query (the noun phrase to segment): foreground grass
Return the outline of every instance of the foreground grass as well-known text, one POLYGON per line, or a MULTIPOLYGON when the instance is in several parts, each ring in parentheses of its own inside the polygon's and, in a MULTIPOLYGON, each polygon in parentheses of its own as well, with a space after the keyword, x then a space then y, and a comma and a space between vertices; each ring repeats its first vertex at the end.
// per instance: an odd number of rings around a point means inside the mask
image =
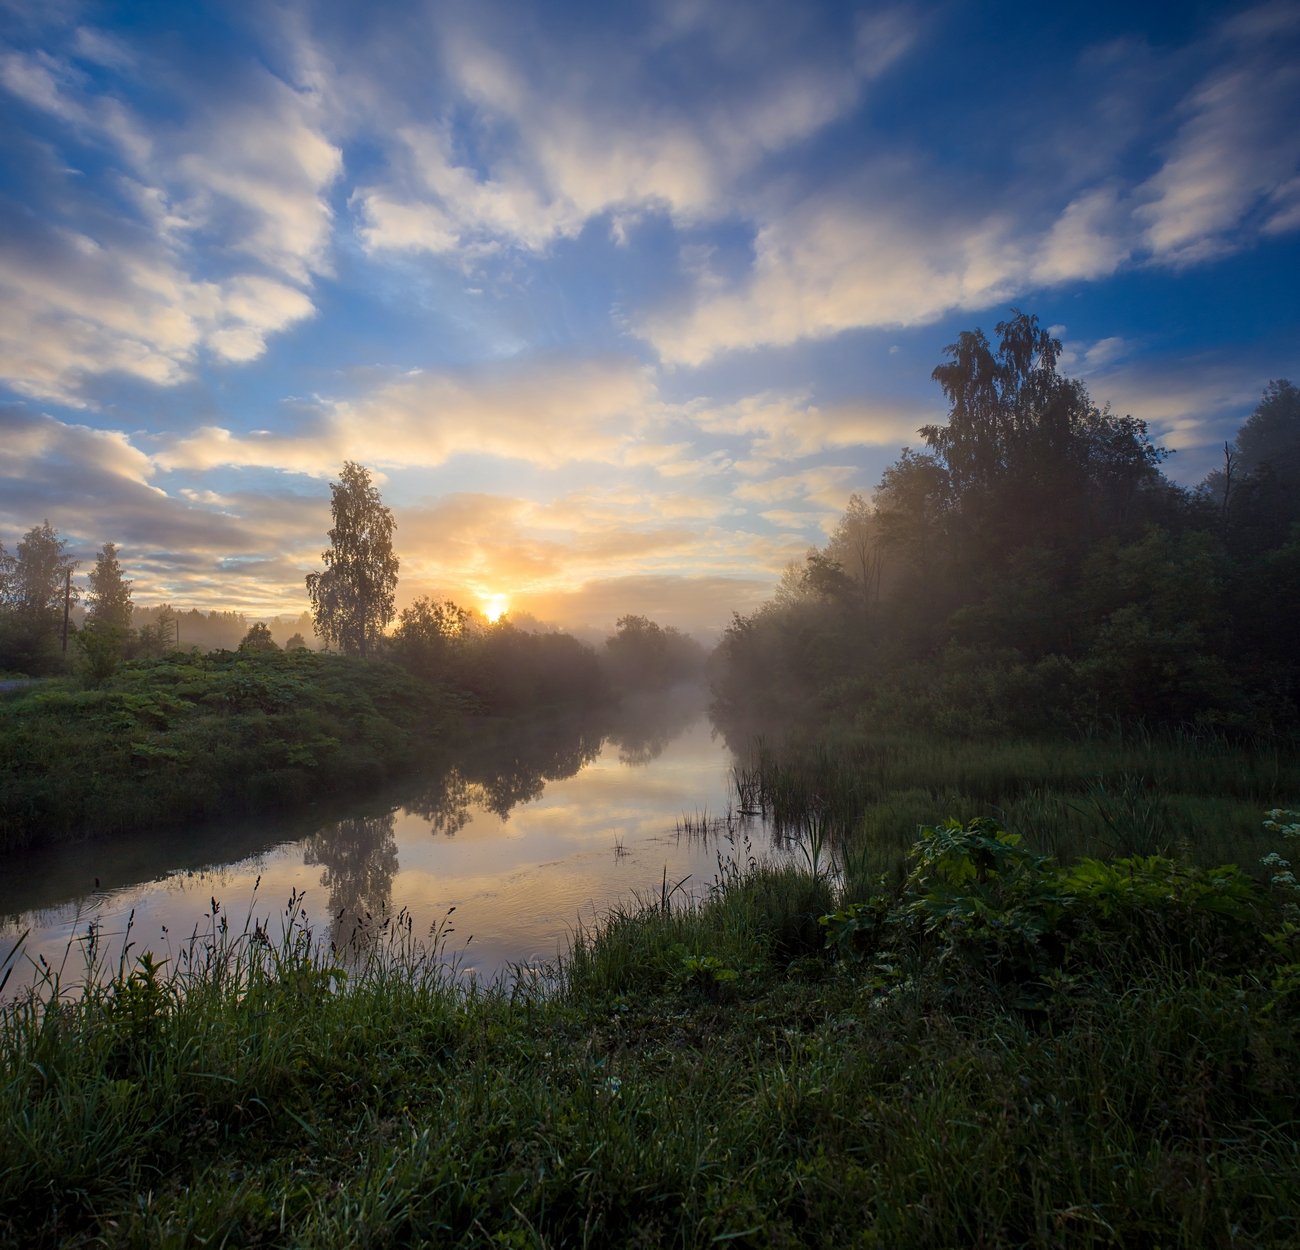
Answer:
POLYGON ((129 662, 99 689, 83 689, 68 681, 45 683, 0 700, 0 851, 62 840, 150 828, 172 822, 280 809, 322 797, 370 789, 425 757, 454 713, 451 697, 390 664, 298 651, 279 653, 174 654, 161 660, 129 662))
POLYGON ((1041 863, 999 830, 978 824, 932 831, 902 883, 853 904, 820 875, 759 865, 726 871, 712 900, 685 911, 661 899, 581 935, 552 983, 466 992, 396 924, 389 947, 346 978, 313 948, 290 904, 279 939, 214 932, 165 969, 127 959, 102 988, 11 1007, 0 1026, 0 1241, 28 1246, 304 1245, 593 1246, 1294 1246, 1300 1238, 1300 1042, 1296 1034, 1294 937, 1261 889, 1242 878, 1149 861, 1098 876, 1041 863))

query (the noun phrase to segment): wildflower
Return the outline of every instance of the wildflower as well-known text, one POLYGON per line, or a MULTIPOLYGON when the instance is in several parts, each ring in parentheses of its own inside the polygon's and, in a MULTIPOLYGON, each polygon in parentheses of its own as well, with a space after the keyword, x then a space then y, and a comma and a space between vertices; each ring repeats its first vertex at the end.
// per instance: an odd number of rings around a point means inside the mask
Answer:
POLYGON ((619 1096, 622 1086, 622 1082, 620 1078, 616 1076, 609 1076, 606 1080, 605 1084, 607 1092, 613 1097, 619 1096))

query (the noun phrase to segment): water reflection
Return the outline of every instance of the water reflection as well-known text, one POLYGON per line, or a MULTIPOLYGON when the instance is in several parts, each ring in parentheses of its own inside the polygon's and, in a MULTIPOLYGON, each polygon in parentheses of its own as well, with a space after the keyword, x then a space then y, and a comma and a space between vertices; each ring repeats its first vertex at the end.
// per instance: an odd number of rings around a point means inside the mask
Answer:
POLYGON ((569 717, 527 722, 506 723, 481 727, 460 747, 456 759, 427 770, 417 782, 399 793, 401 806, 427 819, 434 835, 453 836, 465 827, 474 808, 490 812, 505 821, 516 806, 539 799, 548 782, 571 777, 600 754, 606 726, 594 718, 569 717))
POLYGON ((329 940, 334 947, 341 949, 365 923, 376 917, 386 917, 392 909, 392 883, 400 863, 394 832, 394 812, 381 815, 349 818, 327 826, 304 840, 303 847, 304 864, 324 867, 319 883, 328 890, 330 919, 329 940))
POLYGON ((0 952, 28 926, 33 932, 24 949, 31 959, 42 953, 54 961, 91 915, 105 923, 105 935, 121 931, 134 913, 134 949, 166 950, 166 933, 188 932, 215 897, 226 915, 264 916, 292 894, 304 896, 317 937, 345 949, 358 933, 377 932, 399 908, 426 934, 455 906, 462 934, 474 934, 472 956, 462 951, 464 965, 488 977, 520 960, 555 958, 579 922, 588 924, 617 898, 655 894, 665 878, 705 889, 716 873, 716 849, 675 833, 683 816, 726 812, 731 756, 702 715, 701 700, 677 696, 590 715, 480 725, 454 752, 432 758, 421 775, 374 799, 284 821, 170 831, 12 858, 0 875, 0 952))
POLYGON ((632 767, 643 766, 658 758, 668 744, 680 735, 701 713, 700 695, 694 689, 686 688, 658 696, 646 695, 630 697, 620 706, 618 720, 608 734, 609 741, 619 748, 619 762, 632 767))

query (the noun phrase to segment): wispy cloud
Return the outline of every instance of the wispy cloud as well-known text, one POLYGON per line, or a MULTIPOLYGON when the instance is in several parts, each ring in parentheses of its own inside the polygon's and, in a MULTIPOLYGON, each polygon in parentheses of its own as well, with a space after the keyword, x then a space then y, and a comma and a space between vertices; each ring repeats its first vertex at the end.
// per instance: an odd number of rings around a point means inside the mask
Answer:
POLYGON ((0 87, 41 117, 49 135, 29 170, 26 211, 7 210, 0 251, 0 301, 8 312, 0 326, 0 373, 20 392, 76 404, 82 402, 88 377, 118 373, 164 386, 189 378, 204 351, 218 361, 245 362, 263 354, 268 338, 314 312, 308 288, 314 275, 328 271, 333 219, 325 192, 341 171, 341 154, 316 124, 317 102, 261 70, 246 65, 218 90, 189 84, 176 69, 137 55, 103 32, 78 27, 69 54, 9 50, 0 57, 0 87), (146 80, 167 99, 169 122, 147 119, 122 97, 146 80), (98 167, 109 167, 90 180, 81 166, 98 167))
POLYGON ((1214 36, 1219 61, 1186 96, 1180 111, 1183 117, 1159 171, 1138 189, 1136 215, 1143 228, 1144 241, 1154 259, 1174 265, 1197 262, 1243 245, 1259 232, 1293 228, 1300 205, 1300 134, 1294 122, 1300 110, 1300 68, 1296 64, 1294 40, 1300 29, 1300 13, 1293 4, 1274 1, 1229 17, 1214 36))
POLYGON ((1300 135, 1292 121, 1300 109, 1300 73, 1294 60, 1295 36, 1300 24, 1293 5, 1267 4, 1219 24, 1194 51, 1211 66, 1180 100, 1167 142, 1160 115, 1146 118, 1145 140, 1165 152, 1158 172, 1140 179, 1117 163, 1080 187, 1072 170, 1057 176, 1066 198, 1051 199, 1055 188, 1022 174, 995 188, 906 154, 878 152, 865 168, 809 188, 791 204, 782 197, 756 203, 752 266, 730 280, 693 260, 684 268, 695 288, 687 298, 639 315, 636 330, 668 364, 699 366, 724 353, 832 337, 852 329, 921 325, 957 311, 1011 302, 1033 288, 1104 279, 1128 264, 1182 266, 1207 260, 1259 238, 1300 227, 1300 135))
POLYGON ((863 23, 847 46, 823 38, 809 46, 772 44, 773 28, 792 24, 786 6, 726 6, 726 14, 669 9, 667 19, 632 37, 599 27, 564 45, 527 26, 514 41, 500 35, 511 27, 489 8, 471 18, 454 10, 439 27, 443 72, 455 90, 443 105, 394 127, 389 174, 353 193, 363 239, 370 249, 413 248, 439 253, 504 245, 539 251, 558 238, 573 238, 592 220, 608 215, 617 238, 639 213, 665 213, 681 225, 733 214, 736 187, 766 159, 806 140, 857 106, 864 84, 902 56, 911 42, 911 27, 899 11, 863 23), (681 74, 692 89, 681 91, 673 76, 681 74))
POLYGON ((168 440, 158 454, 159 463, 169 469, 205 470, 218 466, 262 466, 321 476, 335 471, 343 459, 362 460, 379 467, 437 466, 459 455, 488 456, 551 467, 576 461, 616 462, 625 443, 637 437, 655 390, 645 368, 631 361, 529 361, 473 371, 418 371, 386 380, 355 399, 318 399, 314 416, 290 434, 263 431, 241 434, 220 426, 206 426, 191 434, 168 440))

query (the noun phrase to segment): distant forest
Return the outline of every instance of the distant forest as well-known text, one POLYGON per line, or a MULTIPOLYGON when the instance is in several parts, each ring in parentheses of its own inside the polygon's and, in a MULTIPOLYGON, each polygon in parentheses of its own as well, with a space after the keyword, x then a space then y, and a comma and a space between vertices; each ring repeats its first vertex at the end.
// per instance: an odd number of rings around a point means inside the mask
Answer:
POLYGON ((1160 467, 1169 453, 1151 441, 1145 422, 1095 406, 1083 385, 1058 372, 1061 344, 1019 312, 996 328, 996 345, 979 330, 962 333, 933 374, 951 405, 948 422, 921 429, 922 449, 905 448, 883 475, 871 501, 854 494, 828 543, 787 569, 773 599, 751 614, 734 618, 714 657, 715 711, 728 723, 833 717, 865 729, 884 727, 964 735, 1101 730, 1125 724, 1253 733, 1295 728, 1300 697, 1300 392, 1288 381, 1273 381, 1224 454, 1223 465, 1192 490, 1171 482, 1160 467))

